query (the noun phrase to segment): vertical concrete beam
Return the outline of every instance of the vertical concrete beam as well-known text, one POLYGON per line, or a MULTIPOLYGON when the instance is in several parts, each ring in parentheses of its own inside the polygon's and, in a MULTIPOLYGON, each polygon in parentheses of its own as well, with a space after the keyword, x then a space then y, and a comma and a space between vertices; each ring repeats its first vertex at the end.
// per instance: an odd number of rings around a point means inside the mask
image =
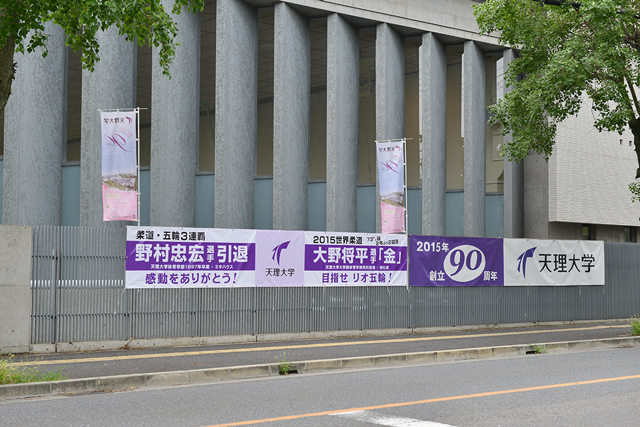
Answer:
POLYGON ((464 184, 464 235, 471 237, 485 237, 485 200, 486 178, 486 105, 485 101, 486 95, 485 58, 484 54, 474 41, 466 41, 464 45, 463 72, 464 78, 464 184))
POLYGON ((359 117, 359 39, 358 30, 349 23, 340 14, 330 14, 327 20, 327 214, 326 231, 357 232, 356 220, 357 216, 356 203, 357 198, 359 117))
POLYGON ((422 39, 422 62, 421 66, 422 78, 422 211, 422 233, 428 235, 445 235, 446 210, 445 206, 446 188, 446 91, 447 78, 446 49, 433 33, 424 33, 422 39))
POLYGON ((292 230, 307 230, 307 186, 309 174, 310 82, 310 21, 286 3, 276 3, 274 21, 274 130, 273 199, 273 229, 292 230))
MULTIPOLYGON (((509 159, 504 157, 504 237, 509 238, 524 238, 524 162, 514 162, 507 160, 509 159)), ((510 62, 515 59, 515 52, 511 49, 505 49, 503 52, 503 76, 508 68, 510 62)), ((512 88, 506 85, 503 77, 501 85, 499 81, 498 99, 504 99, 504 95, 509 92, 512 88)), ((504 135, 504 143, 510 142, 514 139, 511 134, 504 135)))
POLYGON ((15 55, 17 66, 16 77, 12 85, 12 92, 5 109, 5 135, 3 201, 3 223, 21 225, 61 225, 61 196, 62 164, 66 124, 65 88, 67 55, 64 33, 60 27, 48 22, 45 26, 45 32, 50 35, 47 42, 48 52, 47 58, 42 57, 43 48, 38 48, 35 52, 15 55))
POLYGON ((26 226, 18 226, 0 225, 0 354, 28 352, 30 343, 31 311, 31 290, 30 286, 31 276, 32 234, 32 227, 26 226))
MULTIPOLYGON (((527 207, 523 215, 523 238, 545 239, 554 238, 557 236, 550 235, 549 209, 549 165, 544 156, 536 153, 530 153, 523 161, 523 195, 524 203, 527 207)), ((560 231, 556 227, 555 232, 560 231)))
POLYGON ((96 36, 100 45, 100 60, 96 65, 93 73, 83 69, 82 76, 82 122, 81 145, 80 217, 80 226, 107 226, 124 227, 127 223, 123 221, 103 221, 102 180, 102 139, 99 109, 135 108, 136 74, 136 46, 118 34, 118 29, 114 26, 104 32, 98 31, 96 36))
POLYGON ((257 116, 257 10, 241 0, 218 0, 216 16, 216 73, 215 186, 214 225, 219 228, 254 228, 254 179, 256 166, 257 116))
MULTIPOLYGON (((404 38, 401 36, 386 23, 377 24, 376 35, 376 140, 399 139, 404 138, 404 81, 405 67, 404 38)), ((381 226, 380 197, 377 166, 376 160, 376 231, 381 233, 381 226)))
MULTIPOLYGON (((176 41, 182 44, 176 48, 176 54, 170 69, 171 79, 163 75, 158 59, 158 48, 152 48, 152 112, 150 174, 150 225, 158 226, 194 227, 195 223, 195 186, 196 156, 199 133, 199 67, 200 45, 200 16, 183 9, 181 14, 172 16, 179 30, 176 41)), ((174 0, 162 0, 165 10, 172 10, 174 0)))

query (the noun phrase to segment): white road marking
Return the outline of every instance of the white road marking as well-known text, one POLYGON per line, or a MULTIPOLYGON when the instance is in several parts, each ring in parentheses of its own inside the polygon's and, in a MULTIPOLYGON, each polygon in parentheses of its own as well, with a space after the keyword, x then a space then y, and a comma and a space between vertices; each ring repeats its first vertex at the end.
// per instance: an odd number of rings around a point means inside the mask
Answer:
POLYGON ((334 416, 338 416, 379 425, 391 427, 455 427, 450 425, 416 419, 401 417, 393 417, 362 410, 363 411, 357 411, 331 414, 334 416))

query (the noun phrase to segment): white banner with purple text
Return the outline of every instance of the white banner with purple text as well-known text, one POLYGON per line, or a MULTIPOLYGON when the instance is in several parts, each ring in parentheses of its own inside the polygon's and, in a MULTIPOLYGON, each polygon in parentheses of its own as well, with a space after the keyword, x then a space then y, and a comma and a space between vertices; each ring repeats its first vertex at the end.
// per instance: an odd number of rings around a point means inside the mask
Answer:
POLYGON ((138 221, 138 204, 137 189, 138 185, 136 148, 137 134, 136 111, 123 112, 109 111, 101 111, 102 158, 103 221, 138 221))
POLYGON ((504 286, 564 286, 587 285, 604 285, 605 271, 604 242, 598 241, 544 240, 522 239, 504 239, 504 286))
POLYGON ((302 231, 209 229, 158 227, 127 227, 126 265, 126 288, 184 288, 207 287, 356 286, 406 286, 408 281, 407 268, 407 235, 396 235, 353 233, 326 233, 302 231))
POLYGON ((378 173, 381 202, 381 229, 382 233, 400 233, 405 232, 405 215, 404 186, 405 182, 404 171, 404 140, 396 140, 398 141, 380 142, 376 142, 376 149, 378 169, 378 173))

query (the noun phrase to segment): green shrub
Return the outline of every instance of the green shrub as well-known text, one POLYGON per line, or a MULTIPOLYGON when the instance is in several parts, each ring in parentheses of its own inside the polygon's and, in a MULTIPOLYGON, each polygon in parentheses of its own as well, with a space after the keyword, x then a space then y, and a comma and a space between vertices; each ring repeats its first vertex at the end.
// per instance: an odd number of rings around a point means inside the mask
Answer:
POLYGON ((287 375, 291 372, 292 368, 292 364, 287 359, 287 353, 283 352, 282 356, 275 358, 280 360, 279 363, 278 367, 280 375, 287 375))
POLYGON ((61 372, 63 368, 61 367, 51 372, 45 373, 39 372, 38 366, 18 366, 12 365, 14 357, 14 355, 10 354, 7 357, 0 356, 0 385, 11 384, 47 381, 57 381, 66 379, 61 372))
POLYGON ((535 354, 542 354, 547 353, 547 350, 545 345, 543 344, 539 345, 532 345, 532 352, 535 354))
POLYGON ((630 331, 632 335, 636 336, 640 335, 640 316, 636 314, 637 315, 631 316, 630 321, 631 331, 630 331))

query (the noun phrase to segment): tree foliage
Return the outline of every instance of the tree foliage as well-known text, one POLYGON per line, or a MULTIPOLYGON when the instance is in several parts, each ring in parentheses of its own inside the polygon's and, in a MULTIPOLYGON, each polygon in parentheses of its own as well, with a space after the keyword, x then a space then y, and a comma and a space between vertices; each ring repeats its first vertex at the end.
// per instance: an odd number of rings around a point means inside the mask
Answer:
MULTIPOLYGON (((640 85, 640 31, 639 24, 640 0, 584 0, 577 2, 558 0, 488 0, 475 8, 476 20, 482 33, 499 32, 500 44, 519 50, 519 56, 509 66, 505 73, 505 83, 513 88, 492 109, 494 122, 501 122, 505 133, 511 133, 514 141, 504 144, 503 154, 511 160, 522 160, 532 151, 550 157, 555 140, 557 125, 569 116, 577 114, 583 103, 583 93, 591 98, 591 107, 596 114, 595 127, 599 130, 616 131, 620 133, 629 127, 634 135, 636 153, 640 164, 640 107, 636 90, 640 85)), ((640 166, 635 177, 640 178, 640 166)))
MULTIPOLYGON (((45 23, 52 22, 62 27, 66 35, 66 44, 75 51, 81 50, 83 68, 93 71, 96 63, 99 59, 99 46, 96 36, 97 32, 106 30, 112 26, 116 26, 120 34, 128 41, 151 45, 158 48, 159 62, 165 75, 169 75, 169 66, 175 54, 177 30, 175 23, 162 5, 160 0, 0 0, 0 118, 10 93, 10 86, 15 74, 14 52, 33 52, 39 47, 44 47, 43 56, 47 55, 46 44, 48 36, 45 31, 45 23)), ((171 13, 180 14, 184 6, 190 12, 201 11, 204 6, 204 0, 176 0, 171 13)))

